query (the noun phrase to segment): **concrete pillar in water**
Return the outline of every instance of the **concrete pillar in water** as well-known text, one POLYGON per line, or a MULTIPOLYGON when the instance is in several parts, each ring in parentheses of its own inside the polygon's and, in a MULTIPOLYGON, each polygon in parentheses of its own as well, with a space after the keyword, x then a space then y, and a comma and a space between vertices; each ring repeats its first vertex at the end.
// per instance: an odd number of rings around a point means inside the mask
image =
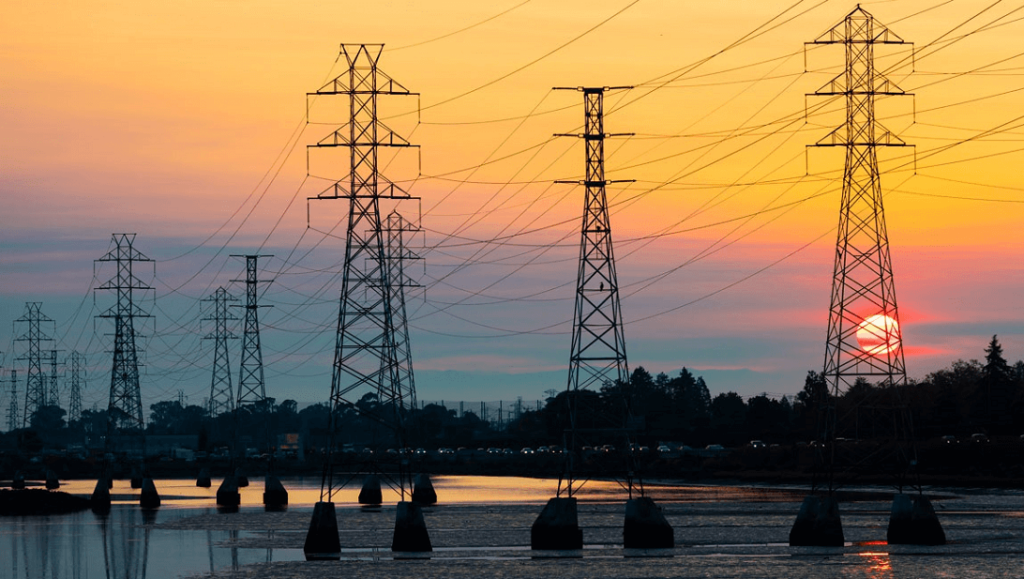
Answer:
POLYGON ((414 480, 412 495, 413 502, 425 505, 431 505, 437 503, 437 496, 428 475, 424 474, 417 474, 414 480))
POLYGON ((945 534, 929 500, 922 495, 909 496, 904 494, 896 494, 893 501, 887 533, 887 540, 889 544, 934 545, 942 545, 946 543, 945 534))
POLYGON ((265 485, 263 495, 263 502, 266 510, 282 510, 288 505, 288 492, 277 477, 269 474, 265 478, 265 485))
POLYGON ((624 547, 628 549, 666 549, 674 547, 674 532, 660 509, 649 496, 626 500, 625 521, 623 533, 624 547))
POLYGON ((238 490, 238 485, 236 477, 229 475, 224 478, 216 493, 216 502, 218 507, 229 508, 237 508, 240 504, 240 494, 238 490))
POLYGON ((130 485, 132 489, 138 489, 142 488, 143 484, 143 469, 136 467, 132 467, 130 475, 130 485))
POLYGON ((396 519, 392 545, 392 551, 405 552, 431 552, 432 548, 420 505, 416 502, 402 501, 397 504, 396 519))
POLYGON ((95 488, 90 498, 92 511, 102 513, 110 511, 111 503, 110 488, 108 484, 108 480, 104 475, 98 478, 95 488))
POLYGON ((243 488, 249 486, 249 481, 242 466, 235 469, 234 475, 236 479, 238 488, 243 488))
POLYGON ((21 471, 17 471, 14 476, 12 480, 12 488, 16 490, 20 490, 25 489, 25 476, 21 471))
POLYGON ((382 493, 380 479, 375 475, 370 474, 364 479, 362 487, 358 497, 358 503, 365 505, 380 505, 382 502, 382 493))
POLYGON ((574 497, 562 498, 557 497, 550 499, 531 527, 531 548, 535 550, 575 550, 582 549, 583 543, 582 530, 578 527, 577 502, 574 497))
POLYGON ((142 483, 142 488, 140 498, 140 504, 143 509, 155 509, 159 507, 161 503, 161 500, 156 488, 154 482, 151 478, 145 478, 142 483))
POLYGON ((53 470, 47 469, 45 475, 45 488, 48 490, 56 490, 60 488, 60 484, 59 480, 57 476, 53 470))
POLYGON ((833 546, 842 547, 845 542, 837 500, 831 495, 821 497, 812 495, 805 498, 789 536, 789 546, 833 546))
POLYGON ((310 525, 303 548, 306 560, 340 560, 340 544, 337 521, 333 502, 319 502, 315 505, 310 525))
POLYGON ((199 472, 196 482, 196 486, 204 488, 210 488, 212 484, 210 473, 209 469, 204 467, 199 472))

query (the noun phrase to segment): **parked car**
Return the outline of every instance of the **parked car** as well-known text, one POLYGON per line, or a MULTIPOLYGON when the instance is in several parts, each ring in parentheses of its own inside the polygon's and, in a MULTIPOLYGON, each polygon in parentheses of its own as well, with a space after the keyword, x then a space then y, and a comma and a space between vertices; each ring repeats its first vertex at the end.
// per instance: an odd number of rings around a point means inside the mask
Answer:
POLYGON ((986 434, 982 433, 975 433, 971 435, 971 441, 974 443, 988 443, 991 441, 986 434))
POLYGON ((535 452, 532 448, 528 447, 525 447, 520 450, 520 454, 523 455, 531 455, 535 454, 535 452))
POLYGON ((752 440, 749 445, 753 448, 758 449, 763 448, 767 448, 767 446, 763 441, 759 440, 752 440))
POLYGON ((672 452, 672 449, 667 445, 661 444, 663 445, 659 445, 656 449, 658 453, 667 453, 672 452))
POLYGON ((941 442, 945 444, 957 444, 958 442, 956 436, 952 435, 945 435, 940 438, 941 442))

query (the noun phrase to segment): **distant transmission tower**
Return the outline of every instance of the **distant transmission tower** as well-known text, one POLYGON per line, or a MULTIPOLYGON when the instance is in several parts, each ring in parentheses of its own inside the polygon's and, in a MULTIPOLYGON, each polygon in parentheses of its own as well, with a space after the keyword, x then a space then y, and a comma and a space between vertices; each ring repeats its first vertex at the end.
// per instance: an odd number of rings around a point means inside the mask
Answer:
POLYGON ((48 381, 43 371, 43 355, 42 342, 53 341, 52 337, 44 333, 42 324, 52 324, 53 320, 41 313, 41 302, 26 302, 24 315, 16 320, 17 323, 27 324, 27 331, 16 338, 16 341, 27 343, 27 352, 16 359, 26 361, 27 368, 25 405, 22 416, 24 428, 28 426, 32 417, 39 409, 48 404, 48 381))
MULTIPOLYGON (((396 361, 395 307, 380 210, 381 199, 400 200, 412 199, 407 192, 378 173, 378 148, 383 147, 409 147, 413 146, 379 121, 377 113, 378 99, 383 95, 416 95, 377 68, 383 45, 341 45, 341 52, 347 61, 348 70, 316 91, 316 96, 343 95, 349 99, 350 122, 310 147, 346 147, 349 152, 349 174, 315 199, 347 199, 349 203, 344 264, 330 398, 333 417, 340 406, 355 408, 354 403, 367 393, 374 394, 384 409, 393 409, 396 420, 401 418, 398 409, 406 404, 396 361)), ((331 502, 335 487, 332 470, 328 464, 321 490, 321 502, 331 502)), ((403 500, 407 485, 400 483, 403 500)), ((388 417, 374 417, 384 421, 388 417)))
POLYGON ((19 413, 17 383, 17 370, 12 368, 11 370, 10 389, 10 400, 8 405, 7 422, 7 431, 10 432, 18 428, 18 417, 19 413))
POLYGON ((149 317, 135 302, 135 293, 153 289, 134 274, 134 264, 152 261, 133 247, 135 233, 114 233, 111 238, 116 247, 95 262, 100 263, 111 262, 116 264, 116 276, 96 289, 116 291, 116 304, 97 317, 113 319, 115 328, 113 358, 108 409, 108 442, 113 429, 124 430, 143 430, 144 421, 139 379, 139 367, 134 318, 149 317))
POLYGON ((59 395, 58 374, 57 350, 50 350, 51 371, 49 381, 49 388, 48 405, 59 407, 60 405, 59 395))
POLYGON ((232 412, 235 406, 235 397, 232 382, 229 358, 228 339, 238 339, 233 333, 228 330, 228 322, 238 319, 228 313, 228 304, 238 299, 229 294, 225 288, 220 287, 209 297, 203 301, 213 302, 214 306, 213 315, 202 319, 214 322, 214 330, 203 338, 214 340, 214 354, 210 396, 207 401, 208 409, 211 417, 232 412))
MULTIPOLYGON (((245 310, 242 349, 238 393, 236 401, 236 409, 245 404, 263 401, 266 397, 258 317, 259 307, 271 307, 258 305, 258 284, 269 280, 258 280, 258 257, 271 257, 273 256, 246 255, 246 280, 246 302, 244 306, 245 310)), ((236 283, 244 280, 231 280, 236 283)))
POLYGON ((84 384, 84 362, 82 354, 77 351, 72 351, 69 356, 67 363, 69 367, 70 376, 69 385, 69 399, 68 422, 75 422, 81 420, 81 394, 84 384))
MULTIPOLYGON (((557 136, 577 136, 585 141, 585 179, 581 181, 558 181, 562 183, 577 183, 585 186, 572 339, 567 390, 570 394, 570 435, 574 436, 576 428, 575 392, 590 388, 597 389, 606 383, 628 383, 629 374, 612 240, 612 233, 605 186, 616 181, 605 180, 604 161, 604 138, 621 135, 605 133, 603 121, 603 97, 606 90, 626 89, 631 87, 581 87, 561 90, 577 90, 583 93, 585 118, 584 133, 557 136)), ((574 493, 571 463, 563 486, 569 497, 574 493)), ((570 442, 569 457, 575 444, 570 442)), ((564 490, 560 482, 558 494, 564 490)))
POLYGON ((388 215, 385 228, 387 253, 386 257, 391 294, 390 299, 393 311, 394 339, 394 357, 397 373, 398 389, 401 393, 400 399, 411 409, 416 407, 416 394, 414 374, 406 311, 405 288, 415 288, 421 286, 407 274, 405 266, 406 261, 423 259, 407 246, 405 234, 418 232, 419 228, 407 221, 398 212, 393 212, 388 215))

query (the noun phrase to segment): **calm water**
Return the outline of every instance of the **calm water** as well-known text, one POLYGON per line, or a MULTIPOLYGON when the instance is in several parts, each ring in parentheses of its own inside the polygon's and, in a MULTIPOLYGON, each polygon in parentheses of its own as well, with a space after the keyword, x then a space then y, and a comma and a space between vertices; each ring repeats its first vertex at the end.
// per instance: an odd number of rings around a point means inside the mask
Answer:
MULTIPOLYGON (((1024 491, 929 490, 950 543, 942 547, 889 546, 884 543, 889 501, 843 502, 843 522, 849 544, 844 548, 790 548, 785 542, 805 491, 770 487, 686 486, 647 486, 675 529, 677 548, 638 558, 620 548, 624 490, 617 483, 591 482, 580 495, 580 522, 587 547, 574 558, 538 557, 529 548, 529 528, 541 505, 554 493, 554 481, 508 477, 435 477, 434 482, 441 504, 424 510, 434 550, 429 559, 397 560, 389 550, 394 521, 394 505, 369 510, 356 506, 357 483, 335 495, 344 552, 342 562, 304 563, 301 548, 312 507, 319 497, 319 480, 285 480, 292 504, 287 512, 265 513, 261 507, 262 478, 253 478, 251 486, 242 490, 242 509, 235 513, 220 513, 214 508, 216 487, 199 490, 192 481, 156 481, 164 503, 160 510, 146 514, 136 507, 137 495, 125 481, 114 482, 114 508, 106 518, 87 512, 61 516, 0 518, 0 578, 165 579, 200 576, 300 578, 326 576, 380 577, 498 577, 509 578, 570 577, 619 579, 631 577, 860 577, 883 578, 938 577, 1024 577, 1024 491)), ((95 481, 69 482, 61 490, 88 496, 95 481)))

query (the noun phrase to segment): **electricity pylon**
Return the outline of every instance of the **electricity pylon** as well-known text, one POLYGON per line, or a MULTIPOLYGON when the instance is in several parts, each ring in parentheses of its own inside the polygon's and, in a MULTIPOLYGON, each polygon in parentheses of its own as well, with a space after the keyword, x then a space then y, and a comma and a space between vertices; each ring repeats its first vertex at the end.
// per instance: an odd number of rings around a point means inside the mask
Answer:
POLYGON ((51 370, 49 380, 49 388, 48 403, 49 405, 59 407, 60 403, 59 396, 58 377, 58 373, 57 350, 51 350, 50 352, 51 370))
MULTIPOLYGON (((238 393, 235 403, 236 410, 245 404, 261 402, 266 399, 264 372, 259 328, 258 311, 261 307, 258 303, 258 284, 269 282, 258 278, 258 258, 263 257, 273 257, 268 255, 245 255, 246 263, 246 280, 232 280, 232 282, 245 282, 246 290, 246 304, 234 307, 245 307, 238 393)), ((232 257, 244 257, 239 254, 232 257)))
POLYGON ((617 277, 613 249, 612 233, 605 186, 619 181, 606 181, 604 167, 604 140, 609 137, 630 135, 605 133, 603 121, 603 98, 605 91, 631 88, 627 87, 581 87, 557 90, 577 90, 583 92, 585 120, 582 134, 555 135, 579 137, 585 141, 585 180, 557 182, 582 184, 585 189, 573 324, 573 329, 567 388, 569 408, 569 440, 566 445, 567 467, 559 483, 558 496, 564 491, 570 498, 575 491, 572 464, 575 441, 578 391, 590 388, 599 388, 607 383, 628 384, 629 374, 617 277))
POLYGON ((214 353, 210 395, 208 402, 208 409, 211 417, 215 417, 223 413, 228 413, 234 411, 235 397, 232 382, 229 358, 228 339, 238 339, 227 327, 228 322, 238 319, 228 313, 228 303, 238 299, 229 294, 225 288, 219 287, 212 296, 203 300, 214 303, 213 315, 202 319, 214 322, 214 330, 202 339, 214 339, 214 353))
POLYGON ((41 313, 41 302, 25 302, 25 313, 15 322, 27 324, 27 331, 14 340, 27 343, 27 352, 16 359, 26 361, 27 368, 25 405, 22 413, 23 427, 27 427, 35 413, 49 402, 47 388, 47 379, 42 369, 43 359, 42 342, 52 342, 53 338, 43 331, 42 324, 54 324, 53 320, 41 313))
MULTIPOLYGON (((394 309, 387 255, 383 236, 380 203, 382 199, 399 200, 415 199, 378 172, 378 149, 382 147, 414 147, 379 120, 377 110, 379 97, 393 95, 416 95, 377 68, 383 45, 342 44, 341 53, 346 59, 349 69, 308 96, 344 96, 348 98, 350 121, 308 148, 343 147, 349 150, 349 174, 313 199, 345 199, 349 201, 345 254, 330 395, 332 440, 321 490, 321 502, 330 502, 336 489, 331 464, 337 415, 341 407, 355 408, 354 403, 367 394, 375 395, 381 407, 394 412, 394 417, 374 416, 379 421, 400 420, 401 409, 406 403, 396 362, 394 309)), ((403 482, 400 486, 404 501, 405 486, 403 482)), ((393 425, 400 437, 400 425, 393 425)))
POLYGON ((879 381, 892 400, 887 404, 895 426, 894 440, 909 439, 907 416, 899 400, 899 395, 907 380, 889 245, 884 213, 877 154, 877 147, 906 147, 906 143, 879 123, 875 113, 876 96, 905 96, 905 92, 876 69, 874 46, 879 45, 902 45, 906 42, 858 6, 843 21, 810 44, 819 45, 843 44, 845 48, 845 70, 813 95, 818 96, 843 96, 846 102, 846 121, 814 145, 818 147, 844 147, 846 153, 824 366, 824 375, 829 393, 824 426, 828 468, 828 486, 831 491, 834 485, 835 441, 839 420, 835 402, 859 380, 879 381))
POLYGON ((81 391, 83 387, 84 379, 84 367, 82 354, 77 351, 72 351, 67 361, 68 369, 70 374, 69 385, 69 399, 68 422, 75 422, 81 420, 81 391))
POLYGON ((107 445, 115 431, 141 431, 144 427, 144 420, 140 389, 138 353, 136 339, 135 319, 150 317, 135 302, 135 293, 151 290, 134 272, 134 264, 153 261, 133 247, 135 233, 113 233, 112 238, 115 247, 100 259, 95 260, 96 264, 110 262, 115 264, 116 276, 96 289, 114 291, 116 295, 116 304, 97 317, 112 319, 115 327, 109 401, 107 411, 107 445))
POLYGON ((8 405, 7 424, 7 431, 10 432, 14 430, 18 427, 18 423, 19 407, 17 399, 18 395, 17 386, 17 370, 12 368, 11 370, 10 389, 10 400, 8 405))
POLYGON ((386 218, 384 231, 386 235, 386 259, 390 284, 394 331, 394 359, 398 383, 397 389, 401 392, 400 401, 410 409, 416 408, 416 391, 411 349, 408 328, 405 289, 421 287, 407 272, 405 265, 407 261, 423 259, 407 246, 405 234, 419 232, 419 227, 407 221, 402 215, 394 211, 386 218))

